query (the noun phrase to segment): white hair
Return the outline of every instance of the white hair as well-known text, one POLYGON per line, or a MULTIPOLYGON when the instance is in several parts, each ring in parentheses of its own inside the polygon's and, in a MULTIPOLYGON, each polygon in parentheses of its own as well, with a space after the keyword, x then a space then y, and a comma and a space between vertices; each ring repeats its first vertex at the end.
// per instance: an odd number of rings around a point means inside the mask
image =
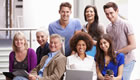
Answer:
POLYGON ((39 27, 41 28, 37 29, 36 33, 41 32, 42 32, 47 36, 49 36, 49 34, 48 30, 44 27, 39 27))

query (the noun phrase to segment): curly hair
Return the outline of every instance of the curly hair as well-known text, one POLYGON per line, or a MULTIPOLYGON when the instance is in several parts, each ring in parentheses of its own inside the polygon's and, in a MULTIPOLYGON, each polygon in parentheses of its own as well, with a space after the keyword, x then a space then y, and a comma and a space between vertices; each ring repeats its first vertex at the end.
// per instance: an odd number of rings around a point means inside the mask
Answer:
POLYGON ((71 50, 77 52, 77 51, 76 47, 78 42, 81 40, 83 40, 86 44, 87 48, 86 51, 91 50, 93 46, 93 40, 91 36, 87 33, 83 32, 78 32, 80 33, 76 33, 71 39, 70 42, 70 46, 71 50))
POLYGON ((99 67, 100 70, 102 71, 104 67, 105 63, 104 61, 105 57, 105 53, 104 52, 100 47, 100 43, 101 39, 105 39, 109 44, 110 46, 108 50, 108 55, 111 59, 111 62, 112 60, 114 64, 117 64, 116 55, 114 51, 113 46, 112 40, 110 36, 106 34, 102 35, 98 40, 96 46, 96 52, 97 50, 95 57, 96 62, 99 67))

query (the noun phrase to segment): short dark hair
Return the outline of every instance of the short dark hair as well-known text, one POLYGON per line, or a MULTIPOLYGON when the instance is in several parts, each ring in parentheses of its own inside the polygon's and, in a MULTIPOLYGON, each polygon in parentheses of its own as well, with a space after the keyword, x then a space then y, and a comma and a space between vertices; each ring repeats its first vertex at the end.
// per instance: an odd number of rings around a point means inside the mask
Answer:
POLYGON ((64 2, 60 4, 60 6, 59 10, 61 10, 62 7, 68 7, 71 11, 72 5, 68 2, 64 2))
POLYGON ((77 51, 76 47, 78 42, 81 40, 83 40, 86 44, 87 48, 86 51, 91 50, 93 46, 93 39, 92 38, 88 33, 84 32, 78 32, 80 33, 76 33, 71 39, 70 42, 70 46, 71 50, 77 52, 77 51))
POLYGON ((112 7, 116 12, 118 8, 118 7, 116 3, 113 2, 110 2, 106 3, 103 7, 104 11, 107 7, 108 8, 112 7))

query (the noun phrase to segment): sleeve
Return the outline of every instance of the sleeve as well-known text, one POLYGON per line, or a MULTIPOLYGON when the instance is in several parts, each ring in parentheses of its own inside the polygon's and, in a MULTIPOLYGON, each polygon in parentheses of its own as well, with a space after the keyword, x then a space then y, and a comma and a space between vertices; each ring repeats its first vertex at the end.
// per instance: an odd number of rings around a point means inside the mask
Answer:
POLYGON ((61 57, 60 59, 56 61, 56 68, 55 66, 54 71, 52 75, 39 78, 39 80, 60 80, 64 73, 66 68, 66 57, 61 57))
POLYGON ((11 52, 9 56, 9 72, 13 72, 13 52, 11 52))
POLYGON ((39 63, 40 60, 39 59, 40 49, 40 45, 36 50, 37 62, 38 65, 39 63))
POLYGON ((110 29, 112 24, 111 23, 107 25, 106 29, 106 33, 109 33, 109 29, 110 29))
POLYGON ((101 24, 99 24, 99 29, 101 33, 101 34, 105 34, 106 32, 104 26, 101 24))
POLYGON ((81 31, 86 32, 87 32, 86 25, 88 24, 84 24, 81 31))
MULTIPOLYGON (((67 57, 66 66, 66 70, 70 69, 69 58, 70 57, 67 57)), ((66 72, 65 70, 63 80, 66 80, 66 72)))
POLYGON ((127 22, 126 21, 124 32, 126 33, 124 34, 130 35, 134 34, 132 25, 127 22))
POLYGON ((53 34, 52 27, 51 23, 50 25, 49 23, 48 32, 49 30, 49 35, 53 34))
POLYGON ((93 58, 93 66, 92 64, 93 72, 93 77, 94 75, 93 80, 97 80, 97 75, 96 68, 96 64, 93 58))
POLYGON ((119 66, 123 64, 124 64, 124 54, 122 53, 118 53, 120 54, 116 57, 118 57, 118 62, 119 60, 118 64, 119 66))
POLYGON ((40 68, 40 65, 38 65, 33 69, 31 70, 30 74, 35 75, 33 76, 38 75, 38 72, 40 68))
POLYGON ((36 53, 38 53, 39 47, 36 49, 36 53))
POLYGON ((66 68, 66 69, 70 69, 69 58, 70 57, 67 57, 66 68))
POLYGON ((34 68, 36 67, 37 63, 37 57, 35 52, 32 48, 31 50, 30 53, 31 51, 30 56, 30 68, 31 70, 29 72, 34 68))
POLYGON ((43 56, 40 62, 35 68, 31 70, 30 74, 34 75, 38 75, 39 70, 41 69, 41 65, 44 64, 45 59, 46 61, 46 56, 43 56))
POLYGON ((76 31, 83 29, 82 28, 82 24, 81 26, 80 20, 77 19, 76 24, 76 31))

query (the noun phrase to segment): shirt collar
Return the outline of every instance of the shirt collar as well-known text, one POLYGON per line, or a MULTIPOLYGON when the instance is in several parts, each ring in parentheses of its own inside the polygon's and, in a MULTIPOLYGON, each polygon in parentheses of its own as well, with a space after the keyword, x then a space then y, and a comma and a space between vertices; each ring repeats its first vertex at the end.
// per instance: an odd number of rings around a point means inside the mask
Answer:
POLYGON ((47 42, 42 49, 41 45, 40 47, 42 50, 46 49, 47 46, 49 46, 49 43, 47 42))
POLYGON ((49 57, 53 57, 60 51, 55 51, 57 52, 49 52, 48 55, 49 57))
MULTIPOLYGON (((75 56, 80 58, 81 59, 78 55, 78 53, 75 53, 75 56)), ((87 53, 86 55, 85 53, 86 57, 84 58, 87 58, 87 53)))
POLYGON ((114 27, 115 27, 120 23, 120 19, 122 19, 118 16, 116 21, 111 25, 114 27))

